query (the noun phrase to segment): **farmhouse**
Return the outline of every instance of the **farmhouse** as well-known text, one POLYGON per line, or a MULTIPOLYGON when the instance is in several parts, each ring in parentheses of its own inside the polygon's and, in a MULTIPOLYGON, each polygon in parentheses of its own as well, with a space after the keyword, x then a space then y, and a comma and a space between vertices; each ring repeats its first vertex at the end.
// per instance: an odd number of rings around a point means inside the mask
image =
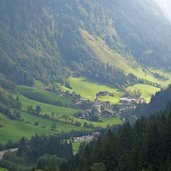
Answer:
POLYGON ((120 104, 119 102, 118 107, 119 111, 118 109, 118 114, 122 114, 124 112, 135 109, 137 104, 142 104, 146 102, 144 98, 143 97, 137 98, 133 98, 124 97, 120 98, 120 104))
POLYGON ((94 101, 94 105, 102 105, 102 103, 98 98, 97 96, 94 101))
POLYGON ((101 116, 105 117, 109 117, 113 116, 113 112, 108 110, 104 110, 103 112, 102 110, 101 116))
POLYGON ((96 96, 113 96, 113 94, 107 91, 101 91, 97 93, 96 96))
POLYGON ((81 142, 90 141, 94 139, 96 139, 97 140, 100 135, 100 132, 93 132, 91 135, 87 135, 79 137, 75 137, 71 139, 75 142, 81 142))
POLYGON ((133 98, 123 97, 121 98, 120 99, 120 103, 124 103, 122 104, 128 103, 132 103, 141 104, 146 102, 144 98, 143 97, 137 98, 133 98))

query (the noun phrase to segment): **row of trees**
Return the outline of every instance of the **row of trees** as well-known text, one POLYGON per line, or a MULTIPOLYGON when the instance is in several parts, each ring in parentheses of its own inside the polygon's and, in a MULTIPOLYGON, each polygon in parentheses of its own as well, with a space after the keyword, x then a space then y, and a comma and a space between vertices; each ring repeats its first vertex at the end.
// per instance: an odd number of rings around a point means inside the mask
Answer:
POLYGON ((33 100, 49 104, 58 106, 71 107, 75 107, 73 103, 72 102, 67 104, 67 102, 66 102, 62 99, 63 100, 58 99, 60 100, 48 98, 47 96, 38 92, 32 92, 19 90, 19 92, 25 96, 26 97, 33 100))
POLYGON ((32 106, 28 106, 27 108, 27 112, 33 115, 39 115, 41 111, 41 108, 38 104, 35 108, 32 106))
MULTIPOLYGON (((14 63, 9 59, 7 54, 1 49, 0 50, 0 64, 1 68, 0 69, 0 73, 1 73, 6 76, 7 79, 12 81, 18 84, 29 85, 29 86, 33 85, 34 81, 32 77, 18 65, 17 65, 14 63)), ((1 41, 0 39, 0 43, 1 45, 1 41)))
POLYGON ((14 82, 7 80, 4 76, 0 75, 0 112, 7 116, 8 118, 13 119, 19 119, 20 115, 19 109, 20 111, 21 107, 21 103, 18 97, 15 98, 10 94, 13 93, 16 91, 16 84, 14 82))
POLYGON ((132 85, 138 82, 138 80, 134 75, 130 74, 127 77, 123 72, 123 71, 116 69, 113 68, 113 66, 111 66, 108 64, 103 64, 97 61, 94 61, 91 60, 87 61, 82 61, 84 67, 80 73, 87 77, 100 82, 113 86, 121 87, 126 86, 132 85))

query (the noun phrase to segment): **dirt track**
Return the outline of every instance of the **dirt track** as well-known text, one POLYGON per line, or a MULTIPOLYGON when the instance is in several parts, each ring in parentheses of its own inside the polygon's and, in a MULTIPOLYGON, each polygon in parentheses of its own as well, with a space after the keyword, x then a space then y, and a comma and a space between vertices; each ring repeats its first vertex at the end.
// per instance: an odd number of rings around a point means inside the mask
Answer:
POLYGON ((14 149, 3 150, 5 151, 0 151, 0 159, 2 159, 5 154, 5 153, 10 152, 14 152, 18 150, 18 148, 12 148, 14 149))

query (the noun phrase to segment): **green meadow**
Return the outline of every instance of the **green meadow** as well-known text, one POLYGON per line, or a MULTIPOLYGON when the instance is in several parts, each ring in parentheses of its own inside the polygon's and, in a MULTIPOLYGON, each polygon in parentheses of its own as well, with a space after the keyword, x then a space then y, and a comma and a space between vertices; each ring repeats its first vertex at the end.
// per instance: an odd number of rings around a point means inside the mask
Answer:
POLYGON ((77 141, 79 142, 72 142, 72 146, 74 154, 75 153, 77 153, 81 144, 81 142, 77 141))
POLYGON ((1 135, 0 139, 0 143, 6 143, 10 138, 14 141, 18 141, 21 137, 25 137, 29 138, 33 135, 38 134, 54 134, 64 132, 76 131, 80 130, 84 131, 85 130, 89 130, 91 129, 81 127, 77 127, 69 123, 72 118, 72 122, 76 122, 76 121, 80 122, 82 126, 84 122, 91 124, 96 127, 105 127, 109 125, 117 125, 122 123, 122 119, 120 117, 104 118, 102 117, 100 118, 101 122, 93 122, 81 119, 76 118, 72 115, 80 110, 70 108, 55 106, 35 101, 27 98, 20 94, 14 94, 15 97, 19 97, 19 98, 22 103, 22 110, 20 113, 21 117, 20 121, 15 120, 11 120, 2 114, 0 114, 0 135, 1 135), (27 113, 27 106, 29 106, 30 105, 34 106, 39 105, 41 108, 41 115, 47 114, 54 120, 46 118, 45 118, 41 116, 35 116, 27 113), (56 126, 55 130, 51 130, 52 123, 53 124, 57 125, 56 126), (35 125, 36 121, 39 124, 35 125), (68 120, 69 117, 69 122, 68 120))
POLYGON ((72 87, 73 91, 77 93, 78 94, 80 94, 83 98, 88 99, 91 101, 94 101, 95 98, 97 93, 100 91, 107 91, 113 94, 114 96, 112 97, 108 96, 104 97, 100 97, 100 100, 103 101, 109 101, 114 104, 116 104, 121 96, 125 93, 124 92, 116 88, 109 87, 109 86, 98 83, 82 77, 73 78, 75 77, 70 77, 68 80, 68 81, 72 87))
POLYGON ((69 118, 73 120, 75 122, 77 121, 81 123, 82 125, 85 122, 92 124, 97 127, 99 126, 102 127, 106 127, 107 125, 111 125, 118 124, 122 123, 121 119, 117 120, 119 119, 116 117, 111 118, 111 120, 107 122, 104 119, 104 122, 93 122, 77 118, 76 118, 72 115, 80 111, 79 109, 75 109, 66 107, 63 107, 51 105, 44 103, 38 102, 27 98, 20 94, 15 94, 15 96, 19 97, 22 103, 22 109, 23 111, 27 111, 27 107, 30 105, 34 106, 38 105, 40 106, 42 111, 41 112, 42 115, 46 114, 53 118, 58 120, 61 119, 69 118))
POLYGON ((27 98, 20 94, 15 94, 16 97, 19 97, 20 101, 21 99, 22 105, 22 110, 27 111, 27 107, 31 105, 34 106, 39 105, 41 107, 43 114, 50 114, 54 112, 54 113, 64 115, 69 115, 69 116, 74 114, 75 113, 79 111, 78 109, 75 109, 67 107, 56 106, 44 103, 29 99, 30 98, 27 98))
POLYGON ((35 116, 33 116, 27 113, 23 112, 21 112, 21 120, 23 121, 19 121, 11 120, 6 117, 2 114, 0 114, 0 126, 1 124, 0 131, 1 138, 0 139, 0 143, 5 143, 10 139, 14 141, 18 141, 21 137, 25 137, 29 138, 34 135, 37 134, 54 134, 64 132, 69 132, 73 130, 77 131, 80 130, 89 130, 84 128, 74 126, 70 124, 65 123, 60 121, 55 120, 45 119, 41 117, 35 116), (52 132, 51 127, 52 123, 56 125, 56 129, 53 131, 52 132), (35 124, 37 121, 39 125, 35 126, 35 124))
POLYGON ((147 103, 150 102, 151 98, 151 96, 155 94, 156 92, 160 91, 160 89, 150 85, 144 84, 137 84, 126 88, 127 91, 130 92, 138 91, 141 92, 142 96, 146 101, 147 103))
POLYGON ((43 115, 46 114, 53 118, 58 120, 61 119, 69 118, 73 120, 73 122, 79 121, 77 122, 79 122, 83 125, 84 122, 87 122, 88 124, 92 124, 96 127, 100 126, 101 127, 106 127, 108 125, 117 125, 122 123, 122 122, 121 118, 116 117, 113 117, 110 119, 109 120, 105 118, 103 120, 101 119, 103 122, 92 122, 87 120, 76 118, 72 115, 74 114, 81 110, 76 109, 61 107, 51 105, 35 101, 27 98, 22 95, 19 94, 17 95, 22 102, 22 108, 25 112, 27 110, 27 106, 29 105, 33 105, 34 106, 38 105, 40 106, 42 110, 41 114, 43 115))

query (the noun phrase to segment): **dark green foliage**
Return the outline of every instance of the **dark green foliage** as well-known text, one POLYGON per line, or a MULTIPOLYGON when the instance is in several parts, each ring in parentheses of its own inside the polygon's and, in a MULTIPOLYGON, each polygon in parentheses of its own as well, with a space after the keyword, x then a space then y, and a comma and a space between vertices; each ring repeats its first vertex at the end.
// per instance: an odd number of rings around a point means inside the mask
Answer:
POLYGON ((90 61, 82 62, 84 66, 84 68, 81 73, 83 75, 94 80, 107 84, 111 86, 115 85, 115 86, 120 88, 120 87, 132 85, 140 81, 134 75, 130 74, 126 76, 125 75, 123 72, 117 69, 115 69, 111 66, 109 64, 105 65, 106 64, 101 64, 101 63, 97 61, 92 61, 92 60, 90 61))
POLYGON ((0 76, 0 87, 7 90, 11 92, 15 92, 16 90, 16 84, 13 82, 6 79, 2 76, 0 76))
POLYGON ((81 127, 81 123, 77 121, 73 124, 76 126, 81 127))
POLYGON ((89 117, 89 120, 95 122, 99 122, 100 121, 98 116, 97 115, 93 115, 89 117))
MULTIPOLYGON (((63 104, 61 101, 57 100, 52 100, 47 98, 46 95, 43 95, 39 93, 32 92, 28 92, 19 90, 19 92, 28 98, 32 99, 33 100, 49 104, 59 106, 65 106, 68 104, 63 104)), ((73 108, 73 105, 69 105, 72 106, 73 108)))
POLYGON ((37 105, 35 108, 32 106, 28 106, 27 108, 27 112, 33 115, 39 115, 41 111, 41 107, 37 105))
POLYGON ((35 126, 38 126, 39 124, 39 122, 37 120, 35 123, 35 126))
POLYGON ((37 105, 35 109, 35 110, 38 115, 41 111, 41 107, 37 105))
POLYGON ((27 171, 35 168, 37 169, 41 169, 49 171, 53 171, 57 170, 58 171, 58 166, 65 162, 73 157, 72 144, 68 142, 61 140, 55 136, 51 136, 47 137, 43 136, 39 136, 35 135, 37 136, 32 137, 30 141, 24 138, 21 139, 18 144, 18 150, 17 152, 12 154, 10 153, 5 156, 3 160, 0 161, 0 166, 7 168, 10 170, 15 171, 23 171, 27 170, 27 171), (35 167, 31 167, 34 163, 35 167))
MULTIPOLYGON (((171 36, 169 32, 170 24, 164 17, 160 8, 154 1, 145 0, 143 1, 126 0, 125 2, 118 0, 105 0, 107 1, 102 1, 103 5, 107 7, 110 12, 111 16, 114 17, 115 25, 118 35, 122 43, 126 45, 127 49, 129 49, 133 55, 138 61, 146 65, 150 65, 156 67, 156 66, 160 67, 169 68, 170 70, 170 66, 169 62, 171 58, 170 54, 170 50, 171 36), (155 12, 153 11, 155 8, 155 12)), ((112 47, 112 43, 111 44, 112 47)))
POLYGON ((56 125, 57 124, 53 123, 51 125, 51 130, 55 130, 56 129, 56 125))
POLYGON ((106 171, 107 170, 105 165, 102 163, 94 163, 92 167, 91 166, 91 171, 106 171))
MULTIPOLYGON (((81 148, 79 153, 80 161, 73 168, 73 170, 78 170, 82 171, 84 170, 89 171, 93 170, 98 170, 98 167, 103 170, 112 171, 137 171, 141 170, 158 171, 164 169, 169 170, 170 165, 171 149, 170 151, 171 143, 171 136, 170 129, 171 113, 167 118, 162 114, 159 116, 153 116, 148 119, 142 118, 137 121, 134 126, 130 126, 127 122, 116 134, 110 130, 105 134, 101 136, 98 140, 90 143, 85 147, 81 148)), ((73 158, 72 162, 76 162, 74 161, 79 159, 73 158)))
POLYGON ((16 92, 16 87, 15 83, 5 79, 4 77, 0 75, 0 112, 2 113, 11 119, 19 119, 20 115, 19 111, 21 108, 21 103, 19 98, 17 97, 15 98, 10 94, 16 92))
MULTIPOLYGON (((110 48, 129 59, 132 55, 140 62, 147 65, 170 68, 170 46, 171 38, 169 29, 170 25, 163 15, 157 15, 152 12, 154 7, 156 13, 161 14, 160 10, 153 2, 153 4, 147 0, 143 2, 128 0, 124 2, 117 0, 98 1, 76 0, 68 1, 56 0, 51 0, 47 1, 43 0, 31 0, 27 1, 15 0, 11 1, 1 0, 0 5, 0 73, 4 74, 6 78, 15 82, 18 84, 31 85, 34 83, 33 78, 45 82, 60 82, 70 75, 83 75, 107 84, 120 86, 133 84, 138 81, 134 75, 126 75, 121 71, 114 70, 109 64, 107 66, 96 60, 87 47, 80 33, 80 29, 88 31, 91 35, 100 37, 110 48)), ((71 88, 69 84, 66 83, 67 88, 71 88)))
POLYGON ((48 165, 48 168, 45 170, 50 171, 59 171, 58 166, 57 168, 57 163, 55 159, 51 159, 48 165))

